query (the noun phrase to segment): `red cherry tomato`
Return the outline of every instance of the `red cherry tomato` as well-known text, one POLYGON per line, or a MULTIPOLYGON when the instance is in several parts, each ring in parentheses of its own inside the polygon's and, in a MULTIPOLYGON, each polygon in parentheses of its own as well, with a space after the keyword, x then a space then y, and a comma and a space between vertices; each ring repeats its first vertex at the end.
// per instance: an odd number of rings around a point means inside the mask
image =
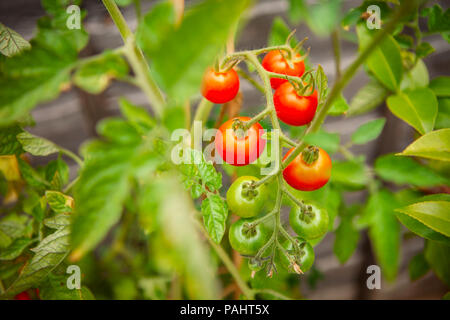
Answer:
POLYGON ((233 130, 237 127, 233 124, 237 123, 236 120, 243 122, 249 121, 252 118, 246 117, 236 117, 238 118, 231 119, 222 124, 216 133, 215 142, 216 151, 226 163, 236 166, 243 166, 253 162, 260 156, 264 149, 266 144, 266 140, 262 138, 263 132, 262 126, 258 123, 253 124, 245 133, 242 129, 233 130))
POLYGON ((24 291, 18 294, 13 298, 16 300, 31 300, 31 298, 27 291, 24 291))
MULTIPOLYGON (((283 56, 280 50, 274 50, 267 53, 262 62, 262 66, 268 71, 286 75, 301 77, 304 73, 305 69, 304 61, 300 60, 301 55, 297 53, 294 57, 292 62, 293 68, 291 68, 286 60, 283 56)), ((287 81, 286 79, 276 78, 271 78, 271 85, 273 89, 277 89, 279 86, 287 81)))
POLYGON ((311 122, 316 112, 318 103, 318 97, 316 89, 310 96, 299 96, 295 90, 294 86, 291 83, 287 82, 279 86, 274 95, 274 103, 278 118, 285 123, 294 126, 301 126, 311 122))
MULTIPOLYGON (((298 190, 305 191, 312 191, 320 188, 327 183, 331 175, 331 170, 332 164, 329 155, 322 149, 318 147, 318 156, 316 160, 309 164, 305 161, 303 154, 298 155, 283 171, 283 176, 286 182, 292 187, 298 190)), ((284 157, 285 160, 293 149, 290 149, 284 157)))
POLYGON ((225 72, 217 72, 212 68, 208 68, 204 75, 201 90, 203 96, 208 100, 214 103, 220 104, 225 103, 232 100, 237 94, 239 90, 239 78, 236 71, 233 68, 225 72))

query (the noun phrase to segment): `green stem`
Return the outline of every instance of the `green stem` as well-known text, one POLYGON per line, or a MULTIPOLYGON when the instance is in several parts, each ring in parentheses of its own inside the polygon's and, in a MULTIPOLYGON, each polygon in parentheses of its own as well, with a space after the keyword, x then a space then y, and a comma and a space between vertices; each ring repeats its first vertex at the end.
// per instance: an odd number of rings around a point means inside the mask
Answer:
MULTIPOLYGON (((413 1, 404 1, 399 8, 392 19, 387 23, 385 27, 378 32, 367 46, 363 49, 355 60, 346 70, 342 77, 336 81, 329 94, 322 108, 319 110, 311 124, 305 132, 305 135, 312 132, 316 132, 321 126, 335 100, 340 94, 345 87, 352 78, 358 69, 370 55, 379 44, 379 43, 383 41, 386 36, 394 30, 400 18, 404 16, 412 7, 413 1)), ((298 155, 299 155, 308 144, 303 141, 295 148, 283 162, 283 169, 298 155)))
POLYGON ((195 112, 193 121, 201 121, 203 125, 208 119, 210 113, 214 104, 206 99, 207 98, 202 98, 195 112))
POLYGON ((243 78, 245 79, 251 84, 258 90, 263 93, 265 93, 264 88, 263 86, 254 79, 247 73, 241 69, 239 68, 236 69, 236 70, 239 75, 243 78))
POLYGON ((81 167, 83 166, 83 160, 77 155, 71 151, 63 148, 60 148, 60 152, 63 154, 64 154, 72 159, 81 167))
POLYGON ((134 34, 132 33, 114 0, 102 0, 112 19, 116 25, 120 33, 125 44, 125 53, 136 76, 138 82, 141 88, 147 96, 155 112, 156 116, 160 118, 162 115, 163 108, 165 101, 162 93, 150 74, 150 70, 143 53, 137 46, 135 42, 134 34))
POLYGON ((280 293, 274 290, 270 289, 255 289, 254 292, 256 294, 268 294, 273 296, 282 300, 292 300, 291 298, 280 293))
POLYGON ((341 76, 341 59, 340 40, 339 29, 336 28, 333 32, 332 35, 332 39, 333 51, 335 60, 336 78, 338 80, 341 76))

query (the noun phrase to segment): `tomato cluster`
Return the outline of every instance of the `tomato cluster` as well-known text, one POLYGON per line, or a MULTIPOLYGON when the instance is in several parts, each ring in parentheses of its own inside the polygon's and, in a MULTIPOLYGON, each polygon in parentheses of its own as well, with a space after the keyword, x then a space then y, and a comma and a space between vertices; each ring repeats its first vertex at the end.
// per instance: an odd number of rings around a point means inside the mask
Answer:
MULTIPOLYGON (((229 232, 229 240, 233 249, 244 255, 249 256, 249 268, 254 272, 261 270, 264 265, 260 250, 269 241, 274 230, 260 220, 271 192, 267 184, 252 176, 241 176, 233 182, 225 195, 230 211, 242 218, 231 225, 229 232)), ((306 126, 314 119, 318 105, 318 94, 314 87, 313 78, 308 82, 304 81, 305 67, 302 57, 298 53, 274 50, 267 53, 261 64, 269 76, 271 86, 274 91, 273 102, 278 119, 291 126, 306 126)), ((328 229, 329 220, 327 212, 316 204, 299 202, 292 207, 289 217, 289 223, 299 237, 281 242, 271 254, 277 256, 274 262, 298 273, 306 271, 312 266, 314 259, 314 250, 308 241, 322 237, 328 229)), ((236 117, 225 122, 220 126, 215 138, 216 153, 227 163, 234 166, 241 166, 251 164, 259 158, 266 145, 262 125, 248 117, 236 117)), ((331 175, 331 160, 328 154, 321 148, 309 146, 291 160, 282 172, 285 182, 293 188, 302 191, 312 191, 323 187, 328 181, 331 175)), ((214 103, 225 103, 233 99, 239 90, 239 78, 233 67, 221 72, 210 67, 205 73, 202 85, 202 93, 205 98, 214 103)), ((284 155, 283 162, 295 150, 293 148, 284 155)))

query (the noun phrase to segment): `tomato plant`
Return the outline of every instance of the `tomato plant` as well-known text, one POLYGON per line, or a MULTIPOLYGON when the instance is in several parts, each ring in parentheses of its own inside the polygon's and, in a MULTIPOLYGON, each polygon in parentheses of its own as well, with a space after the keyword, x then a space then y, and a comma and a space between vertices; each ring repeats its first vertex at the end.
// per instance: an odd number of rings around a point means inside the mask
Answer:
POLYGON ((237 39, 247 30, 244 24, 250 8, 261 5, 249 0, 203 0, 185 4, 182 0, 159 1, 143 8, 140 0, 103 0, 98 11, 108 15, 108 25, 124 40, 121 46, 90 55, 98 25, 83 19, 87 13, 80 0, 42 0, 43 14, 29 42, 5 23, 0 24, 0 299, 217 299, 221 298, 268 299, 304 298, 298 283, 305 280, 311 288, 319 281, 331 282, 316 248, 331 248, 340 264, 362 260, 361 264, 344 270, 364 269, 367 264, 380 266, 383 279, 393 283, 406 264, 412 282, 431 272, 446 286, 450 286, 450 174, 450 78, 442 67, 439 76, 432 75, 433 52, 442 53, 449 40, 448 11, 431 1, 364 1, 344 14, 342 1, 288 1, 288 21, 275 16, 266 46, 260 48, 237 39), (113 106, 115 117, 95 117, 96 134, 77 151, 72 148, 78 141, 65 144, 63 135, 49 134, 67 126, 56 119, 62 113, 83 117, 66 100, 47 109, 38 107, 50 101, 79 95, 87 103, 118 92, 127 96, 117 99, 121 117, 113 106), (292 29, 302 27, 313 40, 311 55, 292 29), (419 245, 408 262, 401 254, 403 245, 410 240, 419 245), (136 30, 132 30, 121 11, 135 14, 136 30), (80 286, 68 287, 71 277, 79 277, 80 286), (323 58, 328 51, 333 54, 334 66, 323 58), (400 142, 398 135, 407 125, 410 130, 400 142), (378 18, 370 9, 375 5, 383 12, 378 18), (43 137, 36 135, 42 128, 52 130, 43 137), (331 50, 322 49, 329 38, 331 50), (358 71, 364 72, 364 78, 355 78, 358 71), (70 5, 80 8, 71 14, 70 5))

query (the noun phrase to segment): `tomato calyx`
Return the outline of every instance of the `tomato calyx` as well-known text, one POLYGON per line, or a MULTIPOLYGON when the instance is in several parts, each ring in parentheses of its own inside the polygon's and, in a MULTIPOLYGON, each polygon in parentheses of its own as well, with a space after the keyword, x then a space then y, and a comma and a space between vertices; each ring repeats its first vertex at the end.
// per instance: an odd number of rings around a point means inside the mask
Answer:
POLYGON ((310 165, 314 164, 317 160, 319 156, 319 148, 315 146, 309 146, 304 150, 303 150, 301 155, 303 162, 304 162, 308 165, 310 165))
POLYGON ((286 76, 286 80, 293 86, 294 90, 299 97, 305 97, 313 95, 315 90, 315 82, 314 77, 311 69, 303 74, 301 78, 298 79, 298 81, 293 79, 286 76), (308 80, 305 79, 308 77, 308 80))
POLYGON ((242 190, 241 193, 242 197, 247 198, 245 199, 251 200, 257 197, 259 193, 257 189, 256 190, 255 182, 253 181, 249 182, 245 182, 242 186, 242 190))
POLYGON ((254 224, 244 223, 242 230, 242 232, 241 230, 243 236, 249 239, 257 235, 256 225, 254 224))

